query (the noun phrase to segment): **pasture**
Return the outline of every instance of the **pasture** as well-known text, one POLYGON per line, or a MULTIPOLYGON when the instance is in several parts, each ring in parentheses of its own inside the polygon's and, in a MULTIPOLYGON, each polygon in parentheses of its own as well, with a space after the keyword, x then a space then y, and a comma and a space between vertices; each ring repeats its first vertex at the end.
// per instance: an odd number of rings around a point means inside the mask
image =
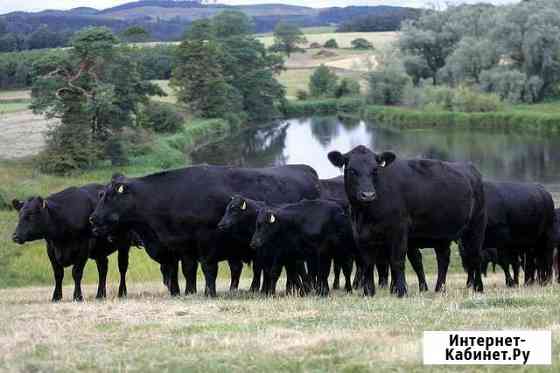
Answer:
MULTIPOLYGON (((340 48, 351 48, 351 42, 358 38, 363 38, 369 41, 378 49, 393 42, 397 39, 399 32, 355 32, 347 33, 325 32, 307 32, 306 29, 302 29, 307 39, 307 43, 302 46, 306 48, 313 43, 318 43, 322 45, 329 39, 335 39, 337 42, 340 48)), ((257 38, 268 47, 272 45, 274 41, 273 35, 263 36, 257 38)))
MULTIPOLYGON (((464 288, 465 275, 453 272, 448 279, 447 294, 418 294, 415 279, 409 276, 410 296, 404 299, 395 299, 384 288, 373 298, 363 298, 360 294, 347 295, 339 291, 324 299, 315 296, 304 298, 279 296, 272 298, 264 298, 243 292, 233 295, 226 293, 227 279, 221 276, 218 299, 208 299, 201 295, 171 299, 160 283, 130 283, 128 300, 115 299, 115 284, 111 285, 107 302, 93 300, 94 286, 85 287, 87 298, 83 304, 68 302, 71 288, 64 288, 65 301, 58 304, 49 303, 51 287, 0 290, 0 368, 4 371, 73 371, 77 370, 136 371, 201 371, 210 372, 241 371, 336 371, 359 372, 384 370, 414 372, 419 371, 464 371, 464 367, 424 367, 421 362, 422 332, 428 330, 517 329, 551 329, 554 336, 559 332, 560 286, 505 289, 501 273, 486 278, 486 294, 474 295, 464 288)), ((558 339, 553 338, 553 366, 560 363, 558 339)), ((490 371, 507 372, 519 369, 507 367, 497 367, 490 371)), ((532 367, 530 372, 549 371, 549 367, 532 367)), ((245 276, 240 286, 246 290, 250 281, 245 276)), ((434 274, 430 270, 429 282, 432 287, 434 274)), ((426 255, 426 263, 434 258, 426 255)))

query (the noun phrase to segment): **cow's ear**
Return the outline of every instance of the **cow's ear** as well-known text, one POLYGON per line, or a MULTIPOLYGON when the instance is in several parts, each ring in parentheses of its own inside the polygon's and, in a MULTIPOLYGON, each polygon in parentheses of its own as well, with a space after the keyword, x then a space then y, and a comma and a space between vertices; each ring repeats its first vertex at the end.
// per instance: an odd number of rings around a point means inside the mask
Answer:
POLYGON ((115 185, 115 190, 117 193, 118 194, 123 194, 127 192, 128 191, 128 187, 127 185, 123 183, 120 183, 115 185))
POLYGON ((384 168, 388 166, 396 159, 396 155, 394 153, 390 152, 385 152, 381 154, 376 156, 376 159, 380 167, 384 168))
POLYGON ((338 151, 332 151, 328 153, 328 158, 331 163, 336 167, 341 168, 346 165, 348 161, 348 156, 344 155, 338 151))
POLYGON ((12 201, 12 205, 15 210, 20 211, 24 204, 23 201, 21 201, 17 199, 13 199, 12 201))

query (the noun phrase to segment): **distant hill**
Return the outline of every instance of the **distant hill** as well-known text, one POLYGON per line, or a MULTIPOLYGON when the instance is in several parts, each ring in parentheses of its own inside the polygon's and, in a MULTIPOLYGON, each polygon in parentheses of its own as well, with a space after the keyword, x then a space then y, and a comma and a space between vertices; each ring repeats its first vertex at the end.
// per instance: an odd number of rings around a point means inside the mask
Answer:
POLYGON ((25 34, 29 34, 45 24, 51 31, 69 34, 87 26, 107 26, 117 33, 133 25, 143 26, 149 32, 154 40, 165 41, 179 39, 188 25, 194 20, 213 16, 225 10, 239 10, 252 17, 255 24, 255 32, 270 32, 279 21, 293 22, 303 27, 333 25, 340 25, 358 16, 373 15, 382 18, 386 15, 400 20, 389 24, 397 26, 401 19, 418 13, 418 9, 396 7, 374 6, 316 9, 316 8, 278 4, 263 4, 240 6, 230 6, 218 4, 202 4, 198 1, 141 0, 102 10, 84 7, 64 11, 58 10, 47 10, 39 12, 13 12, 0 16, 5 22, 9 32, 25 34))

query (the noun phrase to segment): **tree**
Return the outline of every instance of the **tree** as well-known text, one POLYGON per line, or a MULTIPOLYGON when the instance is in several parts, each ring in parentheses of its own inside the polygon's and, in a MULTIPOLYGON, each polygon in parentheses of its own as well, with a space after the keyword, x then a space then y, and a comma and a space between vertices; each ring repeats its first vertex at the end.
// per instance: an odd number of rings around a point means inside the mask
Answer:
POLYGON ((351 78, 346 77, 341 80, 339 85, 336 88, 335 92, 335 96, 338 98, 349 96, 359 96, 361 89, 359 82, 351 78))
POLYGON ((401 30, 401 35, 399 41, 400 48, 403 53, 420 57, 429 68, 434 85, 437 85, 437 72, 444 67, 448 56, 453 52, 455 44, 458 42, 458 36, 446 27, 450 14, 446 12, 432 11, 424 13, 417 21, 408 21, 404 22, 401 30))
POLYGON ((183 37, 183 40, 209 40, 214 38, 215 34, 214 25, 212 19, 202 19, 193 21, 186 31, 183 37))
POLYGON ((297 52, 301 52, 304 50, 298 46, 307 42, 307 40, 301 29, 296 25, 288 23, 279 22, 276 27, 274 31, 274 45, 270 48, 274 51, 286 53, 289 57, 292 53, 297 52))
POLYGON ((352 39, 351 45, 353 49, 364 50, 372 49, 374 48, 372 43, 371 43, 367 40, 363 38, 358 38, 353 40, 352 39))
POLYGON ((309 92, 312 97, 334 97, 337 86, 338 80, 338 76, 333 72, 326 66, 323 64, 315 70, 310 78, 309 85, 309 92))
POLYGON ((42 25, 35 31, 29 35, 26 39, 26 43, 27 49, 43 49, 60 47, 65 44, 65 39, 63 35, 59 33, 50 30, 46 25, 42 25))
POLYGON ((384 66, 378 70, 370 73, 368 81, 369 85, 368 102, 372 104, 383 105, 393 105, 401 103, 405 88, 409 82, 409 78, 404 71, 402 71, 392 66, 384 66))
POLYGON ((143 28, 139 26, 132 26, 123 31, 121 35, 124 40, 128 42, 134 43, 145 42, 149 40, 150 38, 150 34, 143 28))
POLYGON ((111 154, 114 165, 122 161, 123 151, 118 145, 120 130, 126 126, 134 126, 139 104, 147 103, 149 95, 164 94, 158 87, 141 79, 135 63, 125 54, 115 47, 118 41, 109 29, 93 27, 78 32, 72 40, 69 51, 58 51, 49 53, 34 65, 35 80, 32 89, 32 107, 34 112, 61 119, 61 124, 49 133, 46 150, 42 155, 40 163, 43 170, 48 172, 63 173, 76 169, 90 167, 94 162, 111 154))
POLYGON ((226 38, 236 36, 247 35, 253 33, 254 26, 250 18, 242 12, 238 11, 224 11, 215 16, 212 21, 215 37, 220 38, 226 38))
POLYGON ((458 44, 456 49, 448 58, 446 62, 446 66, 452 73, 455 80, 460 81, 467 81, 476 83, 480 83, 480 75, 483 71, 491 68, 497 65, 499 61, 499 56, 494 45, 490 40, 484 39, 476 39, 472 37, 464 37, 458 44))
POLYGON ((237 99, 228 102, 228 98, 239 95, 225 80, 222 64, 225 56, 220 44, 215 41, 193 40, 184 40, 179 47, 177 55, 177 66, 173 72, 171 83, 178 91, 177 97, 179 102, 183 103, 195 115, 208 118, 217 117, 228 111, 235 112, 241 111, 237 99))
POLYGON ((330 49, 338 49, 339 47, 337 42, 336 39, 332 38, 325 42, 324 47, 330 49))

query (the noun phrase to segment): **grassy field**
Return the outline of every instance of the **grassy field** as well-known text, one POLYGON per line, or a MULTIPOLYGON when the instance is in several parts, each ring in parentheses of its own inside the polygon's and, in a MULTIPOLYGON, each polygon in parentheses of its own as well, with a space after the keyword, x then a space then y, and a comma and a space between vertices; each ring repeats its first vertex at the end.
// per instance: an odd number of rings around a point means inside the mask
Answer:
MULTIPOLYGON (((363 38, 371 42, 375 48, 381 48, 386 45, 395 41, 398 36, 398 32, 363 32, 347 33, 325 32, 304 32, 308 42, 303 46, 306 47, 313 43, 318 43, 322 45, 331 38, 336 40, 340 48, 351 48, 351 42, 358 38, 363 38)), ((274 39, 272 35, 258 37, 267 47, 272 46, 274 39)))
MULTIPOLYGON (((278 296, 273 298, 264 298, 243 292, 233 295, 226 293, 227 279, 219 281, 220 292, 217 299, 208 299, 200 295, 170 299, 160 283, 133 283, 129 288, 129 299, 121 301, 115 298, 115 284, 111 284, 108 301, 95 301, 92 297, 96 289, 92 286, 86 287, 86 300, 82 305, 67 301, 57 304, 48 303, 51 287, 0 290, 0 370, 5 371, 144 371, 242 372, 249 371, 320 372, 327 371, 358 372, 375 371, 416 372, 485 371, 498 372, 525 371, 536 372, 555 371, 548 367, 516 368, 511 367, 479 368, 423 367, 421 360, 423 330, 457 330, 544 329, 553 331, 553 366, 560 364, 559 339, 560 286, 504 289, 502 275, 495 274, 486 279, 486 294, 474 295, 464 288, 465 275, 452 273, 449 277, 447 294, 441 295, 433 293, 419 294, 414 280, 409 281, 410 293, 406 299, 397 299, 389 295, 387 289, 380 290, 375 298, 367 299, 358 294, 348 295, 338 291, 327 298, 310 297, 302 298, 278 296)), ((65 286, 64 295, 67 300, 72 289, 65 286)), ((244 279, 240 287, 246 290, 249 280, 244 279)))

